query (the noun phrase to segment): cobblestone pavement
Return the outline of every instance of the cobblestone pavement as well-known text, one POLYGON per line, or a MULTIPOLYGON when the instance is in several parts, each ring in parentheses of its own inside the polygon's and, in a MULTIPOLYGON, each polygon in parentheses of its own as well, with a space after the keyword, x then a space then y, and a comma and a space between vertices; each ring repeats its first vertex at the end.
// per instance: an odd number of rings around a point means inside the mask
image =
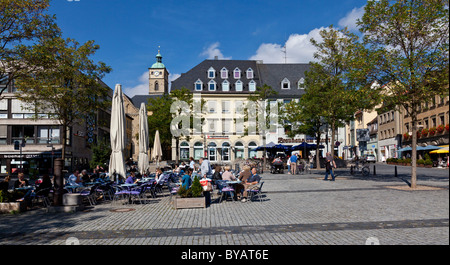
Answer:
POLYGON ((364 245, 368 238, 376 238, 380 245, 427 244, 449 245, 449 171, 440 169, 418 170, 418 184, 443 188, 439 190, 427 191, 404 191, 387 188, 386 186, 406 185, 409 169, 398 167, 398 177, 393 177, 394 166, 377 165, 377 175, 366 177, 349 175, 349 170, 337 169, 337 181, 323 181, 324 170, 314 171, 310 174, 292 176, 287 174, 281 175, 263 174, 263 189, 262 202, 257 200, 245 203, 228 201, 211 204, 209 208, 174 210, 171 206, 169 196, 161 196, 155 199, 149 199, 148 204, 118 205, 102 203, 83 212, 71 213, 47 213, 41 209, 14 215, 8 214, 0 215, 0 244, 64 245, 74 238, 81 245, 265 245, 364 245))

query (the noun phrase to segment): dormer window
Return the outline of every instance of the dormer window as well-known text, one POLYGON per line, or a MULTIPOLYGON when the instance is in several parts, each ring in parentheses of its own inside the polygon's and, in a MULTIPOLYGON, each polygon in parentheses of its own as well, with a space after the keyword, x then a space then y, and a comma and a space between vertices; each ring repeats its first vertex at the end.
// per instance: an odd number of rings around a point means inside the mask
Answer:
POLYGON ((254 77, 254 73, 252 69, 250 67, 246 72, 247 79, 253 79, 254 77))
POLYGON ((201 80, 199 78, 195 83, 195 90, 198 91, 202 91, 203 87, 203 84, 201 80))
POLYGON ((229 91, 229 83, 230 85, 229 81, 225 80, 222 82, 222 91, 229 91))
POLYGON ((233 75, 235 79, 240 79, 241 77, 241 70, 239 68, 235 68, 233 72, 233 75))
POLYGON ((215 78, 215 69, 211 67, 208 69, 208 78, 215 78))
POLYGON ((221 78, 223 79, 227 79, 228 77, 228 71, 225 67, 221 69, 221 78))
POLYGON ((290 89, 290 81, 286 78, 285 77, 281 83, 281 88, 284 89, 290 89))
POLYGON ((298 83, 298 89, 305 89, 305 82, 304 78, 301 78, 298 83))
POLYGON ((235 85, 236 91, 243 91, 243 85, 242 81, 238 80, 239 81, 236 81, 235 85))
POLYGON ((253 92, 256 91, 256 82, 252 80, 249 82, 249 91, 253 92))
POLYGON ((216 82, 213 80, 212 80, 208 83, 208 87, 209 91, 216 91, 216 82))

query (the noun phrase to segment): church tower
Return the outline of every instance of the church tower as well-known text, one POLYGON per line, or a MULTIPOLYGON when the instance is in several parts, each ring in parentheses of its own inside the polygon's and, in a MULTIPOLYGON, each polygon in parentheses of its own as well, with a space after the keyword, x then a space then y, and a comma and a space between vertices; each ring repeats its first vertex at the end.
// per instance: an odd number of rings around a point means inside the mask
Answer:
POLYGON ((158 49, 158 54, 156 56, 156 62, 149 69, 149 94, 152 95, 161 95, 168 94, 168 85, 169 83, 168 78, 169 74, 165 66, 162 62, 162 57, 159 50, 158 49))

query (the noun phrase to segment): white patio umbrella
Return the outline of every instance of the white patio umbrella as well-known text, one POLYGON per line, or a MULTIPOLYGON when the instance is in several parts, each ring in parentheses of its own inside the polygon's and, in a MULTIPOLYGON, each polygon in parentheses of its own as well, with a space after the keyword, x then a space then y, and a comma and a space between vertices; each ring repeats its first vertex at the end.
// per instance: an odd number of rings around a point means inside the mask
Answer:
POLYGON ((153 146, 152 155, 152 159, 155 159, 157 163, 158 166, 160 161, 162 157, 162 151, 159 134, 159 130, 157 130, 155 134, 154 144, 153 146))
POLYGON ((149 167, 149 156, 148 158, 149 142, 148 138, 149 136, 148 131, 148 127, 147 112, 146 107, 144 103, 141 103, 140 109, 139 112, 139 151, 138 166, 140 174, 142 175, 147 172, 147 171, 149 167))
POLYGON ((120 84, 116 84, 112 100, 111 116, 110 131, 111 149, 112 149, 109 166, 109 171, 111 180, 116 181, 119 179, 113 174, 116 174, 124 178, 126 177, 126 170, 124 158, 124 152, 126 140, 125 127, 125 111, 123 102, 123 98, 122 89, 120 84))

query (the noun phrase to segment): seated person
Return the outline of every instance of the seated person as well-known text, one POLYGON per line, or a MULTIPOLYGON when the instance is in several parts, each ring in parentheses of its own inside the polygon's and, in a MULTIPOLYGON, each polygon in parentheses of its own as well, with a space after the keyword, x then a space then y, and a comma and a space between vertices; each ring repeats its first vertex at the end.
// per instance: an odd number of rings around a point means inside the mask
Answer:
POLYGON ((82 182, 80 177, 79 170, 76 170, 72 172, 74 173, 70 175, 68 179, 68 185, 71 186, 82 186, 82 182))
POLYGON ((10 175, 6 176, 4 180, 1 182, 0 183, 0 191, 7 192, 9 188, 9 186, 10 176, 8 176, 10 175))
POLYGON ((192 184, 191 176, 192 172, 192 170, 191 168, 187 168, 186 171, 185 175, 183 175, 182 180, 182 187, 186 188, 184 189, 189 189, 192 184))
POLYGON ((221 166, 216 166, 215 169, 215 171, 212 178, 214 184, 215 183, 216 183, 217 180, 222 180, 221 171, 221 166))
POLYGON ((135 184, 141 179, 136 178, 135 173, 136 172, 132 171, 127 179, 126 178, 125 184, 135 184))
POLYGON ((25 173, 19 173, 18 176, 18 180, 15 181, 14 186, 15 190, 17 188, 25 187, 29 185, 28 180, 25 179, 24 174, 25 173))
POLYGON ((272 163, 275 165, 278 165, 283 164, 283 160, 282 162, 281 157, 278 157, 274 159, 272 163))
POLYGON ((88 174, 86 169, 83 169, 80 176, 82 183, 86 183, 90 182, 90 176, 88 174))
POLYGON ((230 166, 225 166, 224 168, 225 172, 222 175, 222 180, 231 181, 235 181, 236 179, 236 178, 233 173, 230 172, 231 168, 230 166))
POLYGON ((44 175, 42 179, 42 183, 34 190, 28 190, 26 194, 25 194, 23 198, 16 200, 19 201, 24 201, 24 200, 29 202, 30 201, 33 194, 37 194, 41 195, 48 196, 49 193, 51 188, 52 188, 52 183, 50 178, 49 175, 44 175))
POLYGON ((241 192, 243 193, 243 197, 240 201, 245 202, 247 201, 248 194, 247 190, 250 189, 255 188, 258 184, 261 178, 256 172, 256 168, 252 168, 251 172, 244 168, 243 176, 241 178, 242 183, 236 185, 236 191, 238 195, 239 196, 241 192))

